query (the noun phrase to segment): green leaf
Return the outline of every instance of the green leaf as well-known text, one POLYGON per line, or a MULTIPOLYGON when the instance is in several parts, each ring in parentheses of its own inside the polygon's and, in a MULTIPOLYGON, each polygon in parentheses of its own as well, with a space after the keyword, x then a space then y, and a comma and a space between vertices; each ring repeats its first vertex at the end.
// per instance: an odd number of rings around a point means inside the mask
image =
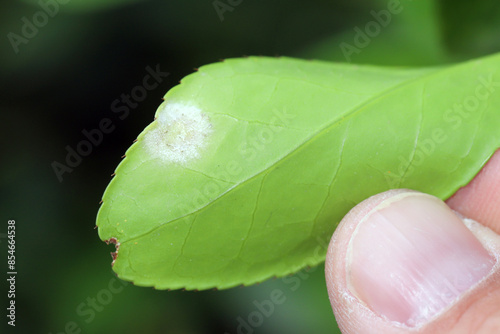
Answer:
POLYGON ((282 276, 323 262, 328 241, 341 218, 356 204, 372 195, 393 188, 410 188, 432 194, 444 199, 469 182, 500 145, 500 73, 500 54, 450 67, 413 70, 341 64, 283 58, 260 58, 232 59, 202 67, 168 92, 156 115, 156 120, 146 128, 126 153, 105 193, 97 219, 100 239, 117 243, 118 252, 112 268, 120 277, 141 286, 153 286, 159 289, 192 289, 225 288, 256 283, 273 276, 282 276))

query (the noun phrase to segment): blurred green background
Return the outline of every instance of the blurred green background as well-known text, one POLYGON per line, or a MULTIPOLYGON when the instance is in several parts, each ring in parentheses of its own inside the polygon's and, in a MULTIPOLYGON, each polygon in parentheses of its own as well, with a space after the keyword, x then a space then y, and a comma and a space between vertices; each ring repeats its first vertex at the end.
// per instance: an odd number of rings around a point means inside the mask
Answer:
MULTIPOLYGON (((239 333, 277 333, 334 333, 338 331, 328 300, 322 266, 282 279, 271 280, 256 286, 217 291, 161 291, 133 286, 116 279, 110 267, 112 246, 99 241, 94 225, 101 196, 124 152, 153 117, 163 95, 196 67, 224 58, 248 55, 283 55, 345 62, 405 66, 431 66, 460 61, 500 51, 500 2, 494 0, 474 1, 400 1, 400 11, 390 17, 390 22, 366 25, 395 1, 259 0, 163 0, 25 0, 3 2, 0 14, 1 29, 0 70, 2 140, 0 144, 1 174, 0 208, 2 225, 0 236, 2 267, 7 273, 7 219, 16 219, 17 236, 16 328, 6 327, 6 318, 2 314, 2 333, 239 333), (116 127, 69 173, 63 173, 61 183, 52 167, 54 160, 64 164, 67 146, 74 148, 84 137, 82 131, 96 129, 103 118, 110 118, 116 127), (142 83, 148 65, 170 74, 122 119, 110 109, 112 102, 142 83), (259 316, 256 312, 275 290, 281 291, 284 301, 267 314, 259 316), (358 35, 368 27, 374 28, 362 44, 358 35), (353 47, 351 53, 346 55, 346 45, 353 47), (242 319, 249 325, 242 329, 242 319)), ((6 282, 2 279, 2 310, 7 307, 6 282)))

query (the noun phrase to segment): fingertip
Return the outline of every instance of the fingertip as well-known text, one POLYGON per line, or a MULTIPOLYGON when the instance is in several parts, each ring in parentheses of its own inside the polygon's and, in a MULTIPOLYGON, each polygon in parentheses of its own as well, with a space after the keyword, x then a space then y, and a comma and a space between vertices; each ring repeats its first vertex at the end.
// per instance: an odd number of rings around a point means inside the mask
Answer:
POLYGON ((367 332, 376 333, 386 331, 383 333, 398 333, 394 331, 380 323, 379 318, 368 308, 355 297, 348 289, 346 265, 348 247, 358 224, 372 210, 378 205, 384 201, 402 193, 415 192, 407 189, 395 189, 370 197, 352 209, 341 221, 335 231, 330 242, 327 253, 325 263, 325 273, 328 293, 331 305, 340 330, 344 333, 360 333, 367 332), (378 328, 374 328, 372 324, 376 324, 378 328))
POLYGON ((417 330, 423 333, 436 333, 436 328, 449 329, 459 326, 473 327, 474 320, 480 318, 475 313, 487 314, 482 310, 485 301, 500 291, 498 287, 500 239, 497 235, 478 224, 466 227, 460 218, 440 200, 432 196, 408 190, 391 190, 368 199, 349 212, 339 225, 330 242, 325 265, 325 270, 328 292, 334 313, 342 333, 405 333, 417 330), (476 238, 489 239, 490 246, 486 246, 476 238), (477 296, 491 296, 482 299, 477 296), (467 319, 465 325, 459 322, 467 319))
POLYGON ((475 220, 488 227, 500 234, 500 150, 497 150, 484 167, 468 185, 458 190, 451 198, 447 200, 447 204, 453 209, 459 212, 465 216, 475 220))

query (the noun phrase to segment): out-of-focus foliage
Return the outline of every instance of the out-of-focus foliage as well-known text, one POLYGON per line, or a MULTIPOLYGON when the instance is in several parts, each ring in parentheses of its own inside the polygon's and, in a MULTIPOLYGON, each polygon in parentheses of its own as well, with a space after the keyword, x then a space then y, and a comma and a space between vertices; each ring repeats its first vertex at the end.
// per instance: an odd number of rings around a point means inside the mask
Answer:
MULTIPOLYGON (((65 0, 61 1, 59 0, 65 11, 72 12, 90 12, 103 10, 110 9, 114 9, 131 4, 138 2, 145 1, 143 0, 65 0)), ((40 0, 21 0, 29 4, 34 5, 39 4, 40 0)), ((50 1, 42 1, 45 3, 55 3, 50 1)))

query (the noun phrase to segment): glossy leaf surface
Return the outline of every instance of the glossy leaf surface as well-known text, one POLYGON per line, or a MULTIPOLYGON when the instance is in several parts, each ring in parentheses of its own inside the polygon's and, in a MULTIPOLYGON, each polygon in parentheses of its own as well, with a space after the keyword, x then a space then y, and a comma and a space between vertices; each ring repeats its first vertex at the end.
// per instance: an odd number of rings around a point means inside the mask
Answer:
POLYGON ((168 289, 192 289, 225 288, 256 283, 273 276, 281 276, 323 262, 328 241, 341 218, 356 204, 372 195, 393 188, 409 188, 432 194, 444 199, 469 182, 500 145, 500 56, 497 55, 449 67, 413 70, 341 64, 280 58, 258 58, 232 59, 202 67, 168 92, 156 115, 156 120, 144 130, 126 154, 104 195, 97 221, 101 240, 116 240, 119 246, 113 268, 120 278, 132 281, 137 285, 168 289))

